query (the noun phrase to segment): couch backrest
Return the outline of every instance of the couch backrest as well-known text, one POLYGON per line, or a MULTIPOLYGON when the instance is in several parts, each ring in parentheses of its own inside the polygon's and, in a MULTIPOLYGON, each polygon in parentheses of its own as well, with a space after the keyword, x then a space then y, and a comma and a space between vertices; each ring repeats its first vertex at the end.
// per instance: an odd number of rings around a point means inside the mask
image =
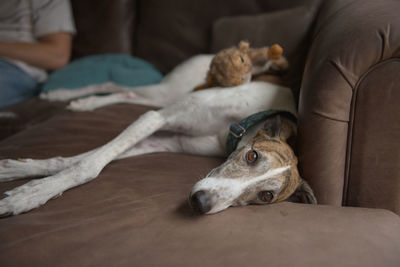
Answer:
POLYGON ((132 54, 132 43, 135 23, 136 11, 136 0, 83 0, 70 0, 71 2, 74 18, 77 30, 77 34, 74 38, 73 49, 73 58, 77 58, 93 54, 112 53, 121 53, 132 54))
MULTIPOLYGON (((196 54, 213 52, 213 24, 223 17, 234 17, 246 15, 255 15, 280 10, 289 9, 299 6, 310 6, 320 1, 314 0, 278 1, 272 0, 198 0, 194 1, 180 0, 170 0, 166 1, 152 0, 139 1, 138 8, 138 17, 134 45, 134 53, 143 58, 151 62, 163 72, 167 72, 178 63, 196 54)), ((256 33, 256 29, 248 34, 247 39, 252 39, 256 33)), ((225 43, 225 45, 231 45, 235 44, 237 40, 231 40, 232 43, 225 43)), ((279 31, 278 25, 273 25, 279 31)), ((228 36, 229 32, 223 33, 228 36)), ((216 49, 222 48, 217 45, 216 49)))
MULTIPOLYGON (((226 0, 165 0, 161 1, 155 0, 115 0, 111 1, 103 0, 71 0, 77 31, 74 41, 73 54, 75 58, 93 54, 106 53, 125 53, 134 54, 151 62, 162 71, 166 72, 180 62, 196 54, 213 52, 221 47, 216 46, 212 47, 213 24, 223 17, 230 17, 273 13, 277 11, 291 9, 302 6, 315 10, 321 0, 299 0, 285 1, 263 0, 238 0, 234 1, 226 0)), ((292 21, 286 20, 293 25, 299 24, 300 17, 296 16, 292 21)), ((248 38, 252 39, 257 33, 257 28, 253 31, 248 33, 248 38)), ((279 33, 281 25, 273 25, 279 33)), ((308 18, 304 18, 308 22, 303 24, 309 27, 308 18)), ((225 34, 229 36, 229 31, 225 34)))
POLYGON ((237 44, 241 39, 246 39, 255 47, 278 43, 284 47, 285 53, 292 67, 286 78, 294 92, 297 99, 305 58, 307 53, 309 37, 314 19, 321 0, 293 0, 289 1, 261 0, 162 0, 115 0, 111 1, 103 0, 71 0, 77 28, 77 34, 74 40, 73 58, 94 54, 105 53, 126 53, 135 55, 148 61, 158 68, 161 72, 166 73, 179 63, 196 54, 216 52, 222 49, 237 44))

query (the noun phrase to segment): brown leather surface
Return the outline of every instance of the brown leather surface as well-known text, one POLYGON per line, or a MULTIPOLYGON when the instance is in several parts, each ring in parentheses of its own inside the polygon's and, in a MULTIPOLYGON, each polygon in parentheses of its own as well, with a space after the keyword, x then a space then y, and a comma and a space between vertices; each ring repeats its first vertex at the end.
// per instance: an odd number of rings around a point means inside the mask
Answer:
POLYGON ((44 121, 50 118, 56 114, 64 111, 65 103, 59 102, 50 102, 37 99, 32 99, 4 108, 0 112, 10 112, 14 113, 16 117, 10 118, 0 118, 0 141, 21 131, 31 127, 36 124, 44 121))
MULTIPOLYGON (((376 209, 343 208, 285 203, 267 206, 252 206, 229 209, 219 214, 207 216, 195 216, 187 205, 187 196, 194 183, 211 169, 221 163, 222 159, 163 153, 130 158, 111 163, 102 172, 98 178, 91 182, 65 192, 61 197, 50 201, 38 209, 22 215, 0 219, 0 266, 221 266, 246 266, 251 262, 266 266, 396 266, 400 259, 400 218, 387 211, 376 209)), ((0 157, 25 157, 42 158, 59 155, 67 156, 82 152, 102 144, 117 134, 136 117, 149 109, 141 106, 118 105, 93 112, 77 113, 67 112, 59 114, 0 143, 0 157)), ((0 191, 3 192, 26 181, 0 183, 0 191)))
POLYGON ((77 30, 77 34, 74 36, 73 49, 73 57, 76 58, 93 54, 110 53, 125 53, 130 54, 132 51, 134 26, 135 20, 136 4, 136 0, 115 0, 111 1, 103 0, 71 0, 72 9, 77 30))
MULTIPOLYGON (((236 1, 222 0, 197 0, 193 1, 179 0, 162 1, 152 0, 147 0, 139 2, 139 14, 136 34, 135 49, 135 55, 149 61, 164 73, 172 69, 174 66, 193 55, 203 53, 210 53, 211 49, 212 33, 212 25, 217 19, 225 16, 248 15, 252 15, 265 12, 289 8, 301 5, 312 0, 281 1, 243 0, 236 1)), ((249 36, 256 33, 248 32, 249 36)))
MULTIPOLYGON (((299 110, 299 131, 298 140, 300 167, 303 175, 310 183, 321 203, 338 205, 342 205, 342 196, 340 192, 344 189, 345 177, 349 167, 346 162, 348 143, 348 128, 355 88, 360 78, 364 75, 376 64, 392 57, 400 57, 400 31, 397 26, 400 25, 400 16, 393 10, 400 10, 400 1, 371 1, 339 1, 326 1, 322 7, 318 18, 305 68, 300 95, 299 110)), ((396 150, 380 156, 379 160, 395 157, 396 150)), ((376 179, 376 177, 363 172, 364 176, 355 179, 369 180, 376 179)), ((376 79, 375 83, 378 88, 380 83, 385 76, 376 79)), ((380 95, 376 87, 376 98, 380 95)), ((369 110, 376 107, 364 107, 369 110)), ((393 208, 392 203, 386 208, 393 208)), ((396 111, 399 107, 393 107, 396 111)))
POLYGON ((399 141, 400 131, 400 109, 399 105, 400 93, 399 87, 400 81, 400 58, 385 61, 373 67, 366 76, 362 78, 355 89, 355 94, 352 105, 353 107, 351 121, 352 128, 351 135, 349 139, 348 162, 349 171, 347 181, 345 204, 353 206, 383 207, 400 214, 400 145, 399 141))

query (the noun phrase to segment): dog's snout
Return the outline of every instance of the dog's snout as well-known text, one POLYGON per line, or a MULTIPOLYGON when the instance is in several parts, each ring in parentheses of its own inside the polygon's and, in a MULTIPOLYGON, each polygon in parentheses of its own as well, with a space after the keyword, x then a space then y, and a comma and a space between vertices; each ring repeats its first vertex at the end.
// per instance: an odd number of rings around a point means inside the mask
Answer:
POLYGON ((201 190, 196 192, 191 196, 190 200, 191 208, 192 206, 193 210, 201 214, 204 214, 211 210, 211 201, 210 194, 206 191, 201 190))

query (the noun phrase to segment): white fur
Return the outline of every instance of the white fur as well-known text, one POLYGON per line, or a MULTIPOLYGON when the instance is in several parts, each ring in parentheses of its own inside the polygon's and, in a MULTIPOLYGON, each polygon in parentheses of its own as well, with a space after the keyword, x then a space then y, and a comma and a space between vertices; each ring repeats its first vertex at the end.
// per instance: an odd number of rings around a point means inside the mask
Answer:
POLYGON ((259 111, 271 109, 279 109, 295 113, 294 99, 289 88, 262 82, 253 82, 230 88, 216 88, 190 93, 194 87, 203 82, 212 57, 211 55, 203 55, 194 57, 177 67, 168 75, 164 78, 161 84, 132 88, 119 87, 113 84, 109 84, 98 87, 94 86, 74 91, 64 94, 66 91, 55 91, 41 96, 46 99, 55 100, 84 95, 88 93, 109 91, 123 93, 132 89, 134 96, 132 102, 144 103, 165 107, 157 111, 150 111, 144 114, 110 142, 94 150, 72 157, 67 158, 59 157, 46 160, 23 160, 19 161, 5 160, 0 160, 0 182, 32 176, 47 176, 46 178, 35 180, 7 192, 8 197, 0 200, 0 214, 17 214, 28 211, 41 205, 66 190, 96 178, 104 167, 113 160, 129 156, 164 151, 189 153, 199 155, 210 155, 225 156, 225 143, 230 124, 259 111), (169 132, 162 135, 155 133, 158 131, 169 132))

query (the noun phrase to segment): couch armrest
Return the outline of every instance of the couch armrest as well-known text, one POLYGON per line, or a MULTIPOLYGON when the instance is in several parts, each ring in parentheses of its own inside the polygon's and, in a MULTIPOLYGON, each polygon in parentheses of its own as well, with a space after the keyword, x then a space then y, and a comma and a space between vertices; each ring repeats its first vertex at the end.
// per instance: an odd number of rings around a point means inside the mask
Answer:
MULTIPOLYGON (((359 181, 352 183, 355 195, 358 189, 369 195, 380 195, 370 187, 377 184, 365 182, 377 177, 373 175, 388 176, 378 163, 372 174, 361 171, 368 161, 374 158, 376 162, 382 162, 398 153, 400 146, 393 150, 387 149, 378 154, 372 155, 372 149, 364 149, 360 143, 357 148, 362 155, 355 158, 354 141, 367 141, 373 147, 379 147, 378 143, 382 142, 386 148, 394 139, 393 131, 400 134, 400 124, 392 118, 400 118, 400 108, 394 99, 400 99, 399 86, 400 60, 400 17, 398 13, 400 1, 355 1, 336 0, 324 2, 317 19, 304 73, 300 95, 299 108, 299 135, 298 144, 300 169, 304 178, 308 180, 315 191, 320 203, 338 205, 345 204, 367 206, 381 206, 400 212, 400 198, 387 200, 392 204, 375 204, 370 201, 349 202, 350 180, 359 181), (367 118, 378 120, 386 116, 393 119, 385 119, 386 124, 375 122, 367 125, 358 122, 367 118), (387 126, 392 134, 385 134, 377 129, 387 126), (361 125, 373 127, 361 129, 361 125)), ((399 164, 394 162, 384 165, 390 168, 389 174, 396 174, 391 180, 396 179, 397 190, 400 191, 399 164)), ((382 192, 387 189, 382 187, 382 192)))

